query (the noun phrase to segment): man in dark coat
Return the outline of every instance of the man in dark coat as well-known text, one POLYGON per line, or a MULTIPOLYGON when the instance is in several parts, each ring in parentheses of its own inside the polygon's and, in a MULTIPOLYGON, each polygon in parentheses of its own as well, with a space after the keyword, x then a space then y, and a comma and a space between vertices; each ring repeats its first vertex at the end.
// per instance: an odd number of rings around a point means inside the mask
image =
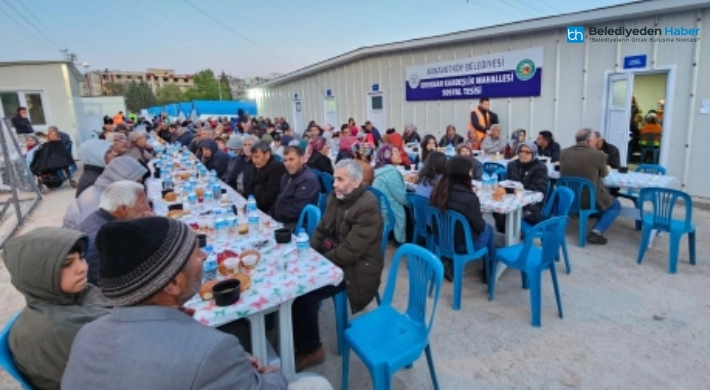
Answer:
MULTIPOLYGON (((320 184, 318 179, 314 173, 307 165, 303 164, 303 158, 304 153, 299 147, 293 146, 287 146, 284 151, 284 163, 287 173, 281 178, 280 191, 274 207, 272 216, 277 221, 283 223, 285 227, 292 228, 298 220, 303 209, 309 204, 317 205, 319 200, 320 184)), ((296 229, 301 228, 301 226, 296 226, 296 229)))
MULTIPOLYGON (((619 201, 613 197, 603 183, 603 178, 609 173, 606 166, 607 156, 597 149, 597 138, 595 132, 589 129, 582 129, 576 133, 577 144, 561 151, 560 163, 560 176, 569 176, 585 178, 595 186, 596 206, 600 212, 600 216, 587 238, 589 243, 604 245, 608 240, 603 234, 617 218, 621 209, 619 201)), ((582 208, 589 208, 589 197, 582 197, 580 203, 582 208)))
POLYGON ((19 135, 33 134, 34 130, 32 126, 28 117, 27 108, 25 107, 19 107, 17 110, 17 114, 11 120, 12 124, 15 129, 16 133, 19 135))
POLYGON ((334 175, 334 189, 328 198, 326 211, 310 239, 310 245, 343 270, 345 279, 339 286, 326 286, 297 298, 293 304, 294 343, 300 354, 296 358, 296 369, 301 370, 320 363, 326 358, 320 341, 318 317, 318 302, 346 289, 352 313, 356 313, 364 309, 373 299, 379 288, 384 261, 381 246, 383 223, 377 200, 362 182, 362 169, 354 159, 345 159, 336 164, 334 175))
POLYGON ((219 149, 217 143, 212 139, 206 139, 200 142, 200 147, 202 151, 201 158, 202 162, 208 170, 215 170, 217 174, 217 177, 222 177, 226 171, 229 161, 229 156, 224 152, 219 149))
POLYGON ((287 173, 283 163, 281 162, 272 155, 271 147, 266 141, 259 141, 251 147, 252 159, 256 170, 250 183, 248 193, 254 196, 258 208, 263 212, 272 215, 274 206, 280 191, 281 178, 287 173))
POLYGON ((606 141, 598 130, 595 134, 597 138, 596 143, 596 148, 600 150, 605 153, 607 157, 606 162, 612 169, 617 169, 622 166, 621 162, 619 149, 615 146, 606 142, 606 141))
POLYGON ((559 144, 555 141, 551 132, 546 130, 540 132, 537 138, 536 143, 538 150, 539 156, 544 157, 549 157, 551 162, 555 163, 559 161, 561 149, 559 144))

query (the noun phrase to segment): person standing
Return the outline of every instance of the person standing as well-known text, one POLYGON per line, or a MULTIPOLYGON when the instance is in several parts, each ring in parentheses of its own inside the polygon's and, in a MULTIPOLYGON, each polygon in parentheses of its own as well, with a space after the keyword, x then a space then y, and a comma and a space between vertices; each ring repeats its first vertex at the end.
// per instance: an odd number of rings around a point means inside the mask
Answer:
POLYGON ((15 130, 19 140, 20 140, 22 143, 28 134, 34 134, 34 130, 28 117, 27 108, 25 107, 19 107, 15 116, 10 120, 15 130))
POLYGON ((479 101, 479 105, 471 111, 469 126, 469 131, 474 130, 478 143, 477 145, 473 145, 474 149, 478 149, 482 141, 489 131, 492 125, 499 124, 498 116, 490 110, 490 99, 486 97, 482 97, 479 101))

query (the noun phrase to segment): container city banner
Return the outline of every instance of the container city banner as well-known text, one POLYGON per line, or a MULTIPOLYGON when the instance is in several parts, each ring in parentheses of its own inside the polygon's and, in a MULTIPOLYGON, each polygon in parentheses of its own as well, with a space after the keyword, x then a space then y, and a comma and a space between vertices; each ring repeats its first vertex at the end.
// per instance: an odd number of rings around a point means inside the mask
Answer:
POLYGON ((434 63, 406 67, 406 101, 467 99, 475 99, 481 97, 499 98, 506 97, 520 97, 541 96, 542 66, 544 50, 543 46, 521 50, 511 51, 434 63))

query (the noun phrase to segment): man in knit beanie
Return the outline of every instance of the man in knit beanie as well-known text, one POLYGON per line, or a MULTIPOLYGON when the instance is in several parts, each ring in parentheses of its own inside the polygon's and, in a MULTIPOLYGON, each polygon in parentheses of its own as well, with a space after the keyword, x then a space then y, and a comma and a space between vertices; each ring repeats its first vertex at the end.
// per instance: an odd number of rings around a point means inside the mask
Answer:
POLYGON ((110 222, 103 226, 96 237, 96 245, 102 259, 100 270, 102 292, 115 307, 111 314, 84 326, 75 339, 62 381, 62 389, 117 389, 287 389, 288 383, 278 368, 264 366, 244 351, 237 338, 201 324, 181 310, 184 304, 197 293, 201 285, 202 265, 206 255, 198 248, 196 234, 185 223, 162 217, 150 217, 127 221, 110 222))

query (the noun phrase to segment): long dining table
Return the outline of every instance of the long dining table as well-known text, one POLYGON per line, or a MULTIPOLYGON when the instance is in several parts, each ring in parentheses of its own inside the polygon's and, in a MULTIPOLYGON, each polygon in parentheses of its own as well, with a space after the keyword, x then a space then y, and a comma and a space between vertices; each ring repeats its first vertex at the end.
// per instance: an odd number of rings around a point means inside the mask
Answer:
MULTIPOLYGON (((212 179, 213 184, 218 182, 225 194, 218 200, 183 206, 191 211, 178 218, 207 236, 207 242, 212 248, 212 256, 239 254, 245 250, 254 249, 260 253, 262 259, 248 272, 251 282, 250 286, 242 292, 238 301, 232 305, 220 307, 212 300, 205 301, 197 295, 188 301, 185 306, 195 311, 193 317, 203 325, 215 327, 246 318, 250 323, 252 354, 268 364, 268 343, 266 336, 265 314, 278 312, 280 359, 282 371, 287 377, 295 375, 295 357, 291 305, 296 298, 327 285, 338 285, 344 279, 342 270, 310 247, 305 254, 299 254, 296 249, 295 238, 286 244, 276 244, 272 231, 281 225, 262 211, 257 211, 260 223, 245 234, 238 234, 233 227, 225 231, 218 229, 216 234, 212 225, 215 214, 240 218, 230 213, 233 204, 238 210, 244 210, 247 200, 233 189, 217 179, 212 179)), ((169 172, 161 171, 161 177, 152 177, 146 180, 147 194, 153 205, 156 215, 168 215, 170 205, 188 203, 182 196, 171 202, 165 200, 162 195, 164 175, 173 175, 174 192, 180 193, 183 185, 191 181, 208 192, 209 175, 196 177, 194 169, 186 168, 182 163, 189 159, 188 167, 194 167, 198 165, 193 156, 173 151, 166 159, 175 167, 169 172), (180 174, 190 172, 192 178, 181 182, 180 174)), ((154 172, 155 159, 149 165, 154 172)))

